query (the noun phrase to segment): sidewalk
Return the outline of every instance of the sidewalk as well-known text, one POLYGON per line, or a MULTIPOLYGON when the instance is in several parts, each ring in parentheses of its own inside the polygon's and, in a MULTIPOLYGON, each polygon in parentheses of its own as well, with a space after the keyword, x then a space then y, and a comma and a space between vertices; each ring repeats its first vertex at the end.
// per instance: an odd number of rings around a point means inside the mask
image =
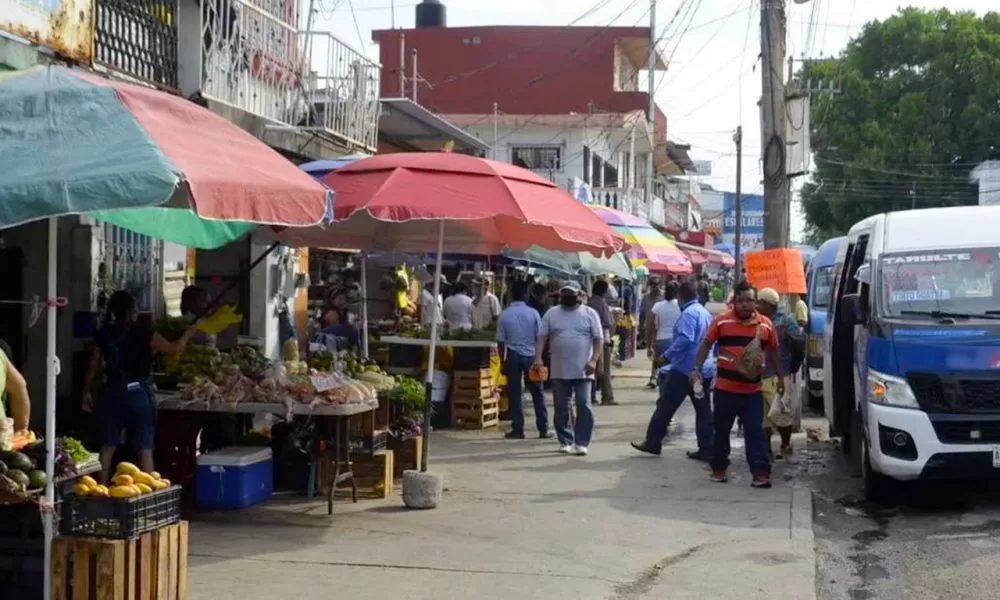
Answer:
POLYGON ((660 458, 637 454, 627 443, 641 437, 656 397, 644 388, 649 364, 642 357, 616 371, 615 385, 621 406, 597 408, 597 429, 589 457, 569 457, 557 453, 555 440, 506 441, 496 432, 436 432, 431 442, 431 469, 446 475, 443 505, 434 511, 407 511, 398 496, 386 501, 338 502, 332 519, 325 514, 325 502, 277 501, 253 510, 219 515, 192 524, 189 576, 190 599, 329 598, 483 599, 535 598, 704 600, 728 597, 809 600, 814 599, 814 554, 809 491, 789 488, 778 470, 772 490, 751 490, 741 445, 734 443, 734 465, 729 485, 710 483, 705 466, 684 457, 684 450, 693 449, 693 412, 688 404, 677 417, 676 436, 660 458))

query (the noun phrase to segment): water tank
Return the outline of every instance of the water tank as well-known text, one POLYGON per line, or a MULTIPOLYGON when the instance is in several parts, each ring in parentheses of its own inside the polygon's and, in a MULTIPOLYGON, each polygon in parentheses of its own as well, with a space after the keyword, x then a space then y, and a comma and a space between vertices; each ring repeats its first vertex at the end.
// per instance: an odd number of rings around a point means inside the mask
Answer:
POLYGON ((446 7, 438 0, 422 0, 424 1, 416 6, 416 19, 415 24, 416 28, 446 27, 446 7))

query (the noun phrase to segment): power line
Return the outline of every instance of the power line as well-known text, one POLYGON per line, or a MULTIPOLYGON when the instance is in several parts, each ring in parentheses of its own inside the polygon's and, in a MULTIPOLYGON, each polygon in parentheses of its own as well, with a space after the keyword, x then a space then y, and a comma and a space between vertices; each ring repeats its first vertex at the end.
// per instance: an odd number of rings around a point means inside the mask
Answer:
POLYGON ((353 6, 353 0, 347 0, 350 10, 354 26, 359 40, 360 48, 364 48, 366 45, 359 26, 356 13, 353 6))

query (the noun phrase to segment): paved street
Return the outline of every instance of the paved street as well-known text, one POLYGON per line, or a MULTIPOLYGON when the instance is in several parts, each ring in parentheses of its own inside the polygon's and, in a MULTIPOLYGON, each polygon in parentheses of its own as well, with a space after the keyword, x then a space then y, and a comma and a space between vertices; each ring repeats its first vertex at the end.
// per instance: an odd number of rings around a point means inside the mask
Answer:
POLYGON ((325 515, 325 504, 295 499, 274 502, 263 508, 195 521, 192 528, 190 581, 191 599, 217 600, 279 597, 318 598, 331 597, 437 599, 577 598, 582 599, 694 599, 725 598, 810 600, 816 596, 809 492, 786 484, 779 468, 774 490, 752 490, 743 457, 737 455, 730 484, 711 484, 705 466, 684 457, 684 451, 693 448, 693 412, 687 406, 679 416, 675 439, 660 458, 637 454, 628 445, 629 440, 640 438, 653 405, 653 393, 644 389, 647 361, 639 359, 618 373, 615 383, 622 406, 597 408, 597 430, 590 456, 583 458, 558 455, 554 440, 504 441, 497 432, 439 432, 432 439, 432 469, 446 475, 444 504, 435 511, 406 511, 399 498, 339 505, 332 520, 325 515))

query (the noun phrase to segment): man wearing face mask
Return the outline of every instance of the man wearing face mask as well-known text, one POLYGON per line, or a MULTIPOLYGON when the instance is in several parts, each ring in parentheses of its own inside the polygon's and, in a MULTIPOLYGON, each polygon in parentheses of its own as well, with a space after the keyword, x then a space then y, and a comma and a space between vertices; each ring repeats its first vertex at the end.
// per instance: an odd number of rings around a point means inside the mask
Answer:
POLYGON ((594 424, 594 415, 591 400, 591 388, 604 342, 604 332, 597 314, 594 310, 582 304, 580 299, 581 287, 574 282, 567 282, 559 289, 559 306, 548 311, 542 319, 534 355, 536 365, 541 366, 543 351, 548 343, 551 357, 550 377, 554 398, 554 423, 561 453, 583 456, 587 455, 594 424), (575 426, 571 419, 570 403, 575 399, 577 416, 575 426))

